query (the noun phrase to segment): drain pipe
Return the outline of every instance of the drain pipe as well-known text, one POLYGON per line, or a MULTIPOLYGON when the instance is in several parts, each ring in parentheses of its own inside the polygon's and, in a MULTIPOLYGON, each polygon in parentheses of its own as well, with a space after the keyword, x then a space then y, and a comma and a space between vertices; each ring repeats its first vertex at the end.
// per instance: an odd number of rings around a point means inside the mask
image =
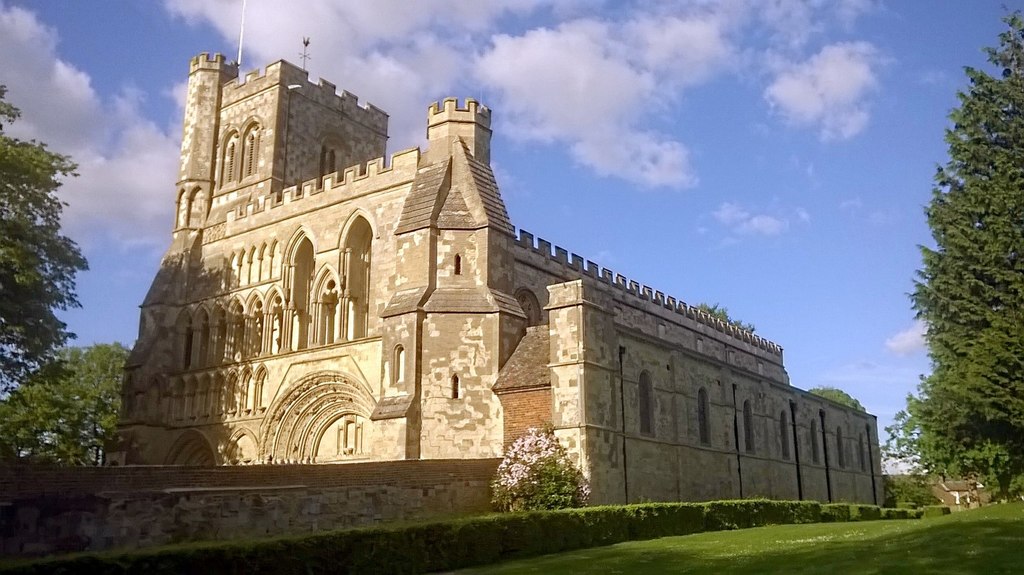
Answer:
POLYGON ((790 409, 791 425, 793 444, 794 459, 796 467, 796 479, 798 494, 798 500, 804 500, 803 494, 802 477, 800 462, 800 449, 798 437, 796 402, 790 399, 789 405, 790 409))
POLYGON ((820 409, 819 415, 821 430, 821 435, 824 459, 826 480, 827 494, 828 502, 832 504, 833 500, 831 480, 828 444, 827 438, 826 419, 825 411, 820 409))
POLYGON ((732 393, 734 413, 733 421, 734 427, 734 440, 737 462, 737 470, 739 489, 739 493, 738 498, 743 499, 742 456, 740 448, 738 417, 736 391, 737 393, 737 385, 732 383, 732 393))
POLYGON ((620 345, 618 349, 619 374, 620 384, 620 410, 622 429, 622 457, 623 473, 624 495, 624 503, 629 504, 628 477, 627 452, 626 443, 626 423, 625 419, 624 388, 624 376, 623 359, 626 352, 626 347, 620 345))
POLYGON ((873 458, 871 446, 871 442, 870 425, 866 424, 865 427, 865 436, 867 440, 867 444, 868 458, 867 462, 870 469, 871 484, 873 501, 875 505, 879 505, 877 497, 876 476, 874 472, 873 458))

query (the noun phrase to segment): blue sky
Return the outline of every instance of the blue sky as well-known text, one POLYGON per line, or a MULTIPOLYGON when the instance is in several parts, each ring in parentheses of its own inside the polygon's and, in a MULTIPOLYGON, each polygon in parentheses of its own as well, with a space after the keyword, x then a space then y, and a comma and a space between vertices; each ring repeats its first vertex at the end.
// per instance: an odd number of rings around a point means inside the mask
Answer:
MULTIPOLYGON (((986 67, 982 47, 995 44, 1008 0, 957 2, 858 0, 694 0, 626 2, 572 0, 296 1, 248 0, 242 69, 248 71, 282 58, 298 63, 304 37, 311 37, 309 75, 326 79, 391 113, 390 153, 422 143, 427 104, 449 95, 480 98, 495 111, 493 161, 513 222, 528 231, 690 303, 719 303, 784 348, 791 381, 798 386, 836 385, 861 400, 886 426, 929 364, 907 295, 920 262, 918 245, 931 243, 923 215, 936 166, 946 160, 943 132, 966 66, 986 67)), ((85 250, 91 269, 78 277, 82 308, 63 315, 81 344, 135 340, 139 304, 169 241, 184 89, 189 58, 203 50, 236 56, 241 0, 0 1, 0 80, 24 115, 10 133, 42 140, 80 162, 80 176, 64 185, 65 229, 85 250)))

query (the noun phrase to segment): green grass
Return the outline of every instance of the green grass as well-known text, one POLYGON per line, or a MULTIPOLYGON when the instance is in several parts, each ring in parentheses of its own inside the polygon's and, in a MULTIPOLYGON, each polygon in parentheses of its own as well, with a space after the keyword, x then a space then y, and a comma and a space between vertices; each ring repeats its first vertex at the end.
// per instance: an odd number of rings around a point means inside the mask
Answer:
POLYGON ((598 573, 607 574, 628 574, 817 573, 841 574, 910 573, 956 574, 981 573, 1024 573, 1024 504, 1000 505, 929 519, 773 526, 724 532, 714 532, 613 545, 470 569, 459 573, 498 574, 542 573, 546 575, 598 573))

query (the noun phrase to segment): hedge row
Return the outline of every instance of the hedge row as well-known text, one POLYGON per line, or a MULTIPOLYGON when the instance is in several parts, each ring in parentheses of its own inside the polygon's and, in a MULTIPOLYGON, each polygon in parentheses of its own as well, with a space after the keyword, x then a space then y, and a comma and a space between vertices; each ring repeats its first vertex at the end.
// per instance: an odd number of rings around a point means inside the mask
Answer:
POLYGON ((193 544, 124 553, 84 554, 0 567, 0 572, 21 574, 66 573, 112 574, 141 573, 148 575, 195 573, 223 574, 416 573, 447 570, 621 542, 717 530, 746 528, 766 525, 918 517, 903 509, 884 509, 863 505, 829 504, 801 501, 740 500, 703 503, 659 503, 492 515, 408 525, 332 531, 308 536, 247 541, 193 544))

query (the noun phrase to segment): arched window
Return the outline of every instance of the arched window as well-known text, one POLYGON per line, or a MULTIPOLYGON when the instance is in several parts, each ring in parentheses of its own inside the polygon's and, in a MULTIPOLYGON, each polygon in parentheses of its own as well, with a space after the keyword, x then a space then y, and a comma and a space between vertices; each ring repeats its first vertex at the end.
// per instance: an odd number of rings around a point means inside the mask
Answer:
POLYGON ((812 461, 816 464, 820 463, 819 432, 818 423, 817 419, 812 417, 810 431, 810 442, 812 454, 812 461))
POLYGON ((541 324, 542 316, 541 308, 537 299, 531 290, 523 288, 516 291, 515 296, 523 311, 526 317, 527 326, 535 326, 541 324))
POLYGON ((208 315, 205 309, 201 309, 198 316, 197 322, 198 326, 197 339, 197 345, 198 351, 196 363, 198 367, 204 367, 210 364, 210 353, 211 329, 208 315))
POLYGON ((454 275, 462 275, 462 259, 460 254, 456 254, 454 258, 454 275))
POLYGON ((226 394, 225 386, 225 379, 223 373, 215 373, 213 381, 213 390, 211 400, 211 413, 221 417, 225 413, 224 406, 224 398, 226 394))
POLYGON ((261 301, 256 300, 253 304, 249 322, 250 326, 248 337, 248 357, 256 357, 261 355, 263 347, 264 315, 263 305, 261 301))
POLYGON ((784 410, 780 412, 779 423, 779 434, 781 445, 781 454, 783 459, 789 460, 790 456, 789 427, 789 420, 787 412, 784 410))
POLYGON ((371 286, 372 231, 367 221, 360 216, 350 227, 345 237, 345 295, 346 335, 349 340, 362 338, 367 336, 371 286))
POLYGON ((267 374, 265 370, 260 370, 257 374, 253 394, 253 401, 254 409, 258 410, 263 408, 264 404, 263 397, 267 374))
POLYGON ((326 345, 335 343, 338 337, 339 313, 340 315, 339 302, 340 300, 337 285, 334 279, 329 279, 323 286, 319 295, 319 302, 320 316, 319 321, 320 337, 320 341, 326 345))
POLYGON ((229 136, 225 145, 221 168, 221 185, 224 185, 237 179, 236 169, 239 139, 238 133, 234 132, 229 136))
POLYGON ((197 415, 196 397, 197 393, 197 385, 195 380, 190 379, 188 382, 185 393, 184 413, 187 419, 195 419, 197 415))
POLYGON ((247 177, 253 175, 256 170, 258 159, 258 150, 260 142, 260 129, 258 125, 254 125, 247 130, 243 146, 243 177, 247 177))
POLYGON ((861 472, 866 471, 866 462, 865 443, 864 436, 865 435, 861 434, 858 439, 858 452, 859 466, 861 472))
POLYGON ((250 372, 246 371, 243 375, 239 386, 238 403, 238 409, 240 414, 246 413, 251 409, 250 400, 251 396, 252 376, 250 372))
POLYGON ((239 361, 243 359, 243 354, 245 334, 245 318, 241 304, 236 300, 230 304, 228 312, 229 332, 226 347, 226 356, 229 362, 239 361))
POLYGON ((231 286, 239 286, 241 282, 243 262, 243 255, 240 253, 233 253, 231 257, 231 286))
POLYGON ((257 275, 260 282, 269 279, 269 267, 265 266, 267 253, 267 247, 264 243, 260 248, 258 254, 258 271, 257 275))
POLYGON ((216 365, 222 363, 225 357, 225 351, 228 329, 228 321, 223 307, 219 305, 214 308, 213 322, 214 328, 214 343, 212 347, 212 359, 211 364, 216 365))
POLYGON ((751 404, 749 400, 745 400, 743 404, 743 418, 745 451, 749 453, 753 453, 755 449, 754 435, 753 418, 751 404))
POLYGON ((224 407, 223 411, 230 415, 234 415, 236 413, 238 404, 238 377, 236 373, 233 372, 229 374, 224 397, 224 407))
POLYGON ((311 299, 310 295, 314 269, 314 253, 312 244, 308 238, 303 238, 297 245, 292 254, 292 283, 291 287, 292 293, 291 299, 294 306, 294 311, 292 331, 292 349, 305 349, 309 342, 309 335, 311 299))
POLYGON ((841 427, 837 427, 836 432, 836 438, 837 452, 838 464, 840 468, 846 468, 846 461, 844 443, 843 435, 841 427))
POLYGON ((180 363, 181 369, 186 370, 192 368, 193 342, 194 336, 192 319, 187 311, 182 311, 179 316, 178 325, 178 329, 179 343, 178 348, 180 351, 180 363))
POLYGON ((392 383, 397 384, 404 382, 405 366, 405 351, 403 345, 396 345, 394 353, 394 358, 392 368, 392 383))
POLYGON ((276 241, 267 249, 266 256, 267 260, 265 265, 266 269, 267 279, 272 279, 279 275, 279 270, 274 266, 279 266, 280 258, 277 257, 278 248, 278 244, 276 241))
POLYGON ((270 306, 270 322, 269 331, 270 338, 269 347, 269 353, 274 354, 279 353, 282 347, 283 327, 283 314, 284 310, 282 297, 276 294, 270 306))
POLYGON ((653 433, 653 412, 654 408, 653 391, 650 375, 647 371, 643 371, 640 376, 638 390, 638 398, 639 420, 640 433, 649 435, 653 433))
POLYGON ((451 379, 451 399, 460 399, 462 392, 460 382, 458 375, 453 375, 451 379))
POLYGON ((203 418, 209 416, 209 408, 208 404, 209 396, 209 379, 204 376, 200 382, 199 387, 196 412, 198 417, 203 418))
POLYGON ((259 260, 257 254, 256 248, 255 246, 250 249, 247 259, 247 284, 251 284, 259 282, 259 260))
POLYGON ((707 393, 705 389, 701 388, 698 392, 698 399, 697 414, 699 437, 701 444, 708 445, 710 441, 709 412, 709 402, 707 393))

